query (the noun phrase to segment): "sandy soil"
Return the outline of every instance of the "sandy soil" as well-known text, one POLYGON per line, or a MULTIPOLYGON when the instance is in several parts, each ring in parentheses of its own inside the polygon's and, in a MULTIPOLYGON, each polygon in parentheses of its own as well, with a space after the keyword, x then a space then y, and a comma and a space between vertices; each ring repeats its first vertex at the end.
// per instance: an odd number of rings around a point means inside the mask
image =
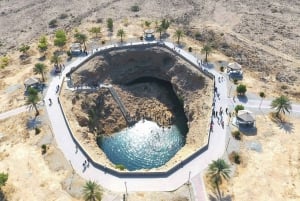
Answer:
MULTIPOLYGON (((276 123, 270 119, 269 114, 260 114, 256 116, 256 122, 257 130, 256 134, 252 132, 250 133, 245 132, 240 143, 240 153, 242 162, 239 166, 232 163, 233 169, 233 175, 228 182, 224 182, 221 187, 224 197, 231 198, 236 201, 241 200, 246 201, 257 200, 262 201, 266 200, 291 201, 295 201, 300 199, 300 139, 299 141, 300 133, 300 119, 295 117, 287 116, 286 123, 276 123), (254 149, 253 143, 255 143, 257 148, 254 149)), ((212 199, 216 196, 207 179, 206 181, 208 192, 212 199)))
POLYGON ((229 190, 233 195, 234 200, 262 200, 295 201, 300 199, 300 137, 300 122, 299 118, 288 117, 288 123, 282 124, 273 123, 268 116, 258 115, 260 116, 256 116, 257 128, 258 128, 257 135, 253 136, 244 136, 241 147, 241 151, 243 163, 239 166, 235 175, 230 182, 229 190), (262 146, 262 152, 258 152, 249 149, 247 145, 250 142, 259 142, 262 146))
MULTIPOLYGON (((159 20, 164 17, 172 19, 173 25, 168 32, 173 33, 175 28, 180 27, 185 30, 186 35, 192 35, 193 39, 186 37, 182 40, 186 48, 192 46, 194 54, 199 54, 204 42, 215 42, 217 49, 226 54, 227 57, 215 50, 211 55, 209 59, 217 63, 219 60, 236 61, 243 64, 248 90, 255 93, 262 91, 267 92, 267 97, 275 96, 283 93, 289 96, 294 100, 299 100, 299 74, 300 67, 299 57, 300 47, 298 43, 299 33, 299 16, 300 4, 297 0, 286 1, 274 0, 276 1, 260 0, 255 2, 230 0, 207 1, 201 0, 196 2, 188 0, 174 1, 170 2, 161 0, 147 1, 118 0, 110 2, 100 0, 78 1, 46 1, 38 2, 34 0, 23 1, 11 0, 0 0, 0 55, 7 54, 10 59, 9 66, 4 69, 0 69, 0 111, 2 112, 24 104, 23 81, 33 75, 32 68, 40 56, 34 43, 41 34, 49 34, 50 47, 47 56, 46 64, 50 67, 49 58, 54 50, 52 42, 53 37, 52 33, 58 28, 63 28, 71 32, 69 36, 73 36, 72 27, 76 27, 89 35, 89 47, 100 43, 100 40, 110 41, 105 22, 106 16, 111 17, 115 20, 115 30, 121 27, 127 32, 126 39, 139 37, 142 33, 143 29, 141 25, 143 20, 159 20), (31 60, 29 64, 20 64, 18 48, 23 43, 30 44, 30 49, 31 60), (93 39, 87 30, 92 26, 102 26, 102 39, 93 39), (58 18, 58 27, 53 29, 48 27, 48 22, 53 18, 58 18), (140 6, 141 11, 136 13, 130 11, 130 6, 135 3, 140 6), (198 31, 201 35, 200 39, 196 40, 194 35, 198 31), (60 18, 61 13, 67 13, 68 17, 64 19, 60 18)), ((246 156, 245 163, 238 170, 238 175, 231 180, 229 190, 234 196, 234 200, 270 200, 299 200, 299 136, 299 119, 291 119, 295 132, 287 133, 274 124, 266 120, 257 125, 259 134, 255 136, 246 136, 244 140, 256 139, 263 144, 263 153, 258 153, 242 148, 242 154, 246 156), (269 122, 270 128, 266 127, 265 121, 269 122)), ((10 177, 5 190, 11 200, 61 200, 77 200, 79 190, 84 182, 78 177, 78 184, 74 186, 73 199, 65 191, 61 184, 65 181, 66 175, 71 175, 69 168, 65 167, 57 172, 50 168, 47 156, 41 157, 39 140, 45 133, 50 134, 43 129, 40 135, 36 136, 24 127, 26 116, 21 115, 1 122, 0 130, 1 134, 0 154, 1 158, 0 169, 9 173, 10 177), (28 187, 35 193, 29 194, 28 187), (31 175, 35 175, 35 180, 31 179, 31 175), (24 171, 20 171, 19 164, 24 171)), ((164 194, 136 193, 136 200, 142 197, 146 200, 159 200, 164 194)), ((58 152, 52 142, 47 154, 58 152)), ((68 164, 59 152, 55 158, 61 158, 62 164, 68 164)), ((174 193, 170 193, 164 200, 172 200, 174 193)), ((115 31, 112 40, 116 40, 115 31)))
POLYGON ((49 126, 47 123, 47 117, 43 114, 38 118, 42 123, 38 125, 41 130, 40 134, 36 135, 34 129, 28 129, 27 125, 34 115, 34 111, 29 113, 25 113, 1 121, 0 133, 1 135, 0 155, 1 159, 0 168, 1 172, 5 172, 9 174, 9 178, 4 190, 8 200, 69 200, 75 201, 80 196, 80 190, 85 181, 77 176, 76 175, 72 185, 68 185, 68 181, 72 176, 72 169, 62 153, 57 149, 49 126), (47 151, 43 156, 41 146, 46 143, 47 151), (69 186, 75 189, 68 191, 67 189, 69 186), (74 196, 73 198, 70 194, 74 196))

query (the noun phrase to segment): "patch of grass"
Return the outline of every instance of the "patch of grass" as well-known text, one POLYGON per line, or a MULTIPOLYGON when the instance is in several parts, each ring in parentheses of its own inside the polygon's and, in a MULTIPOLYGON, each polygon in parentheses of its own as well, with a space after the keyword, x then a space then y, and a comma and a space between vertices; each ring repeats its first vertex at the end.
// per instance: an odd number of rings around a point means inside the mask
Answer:
POLYGON ((6 67, 7 65, 8 67, 9 62, 9 58, 7 56, 3 56, 1 57, 0 58, 0 68, 2 68, 2 69, 6 67))
POLYGON ((240 132, 237 130, 232 132, 232 136, 237 140, 241 140, 241 136, 242 137, 240 132))
POLYGON ((122 171, 126 169, 124 165, 120 164, 116 164, 115 167, 116 168, 122 171))

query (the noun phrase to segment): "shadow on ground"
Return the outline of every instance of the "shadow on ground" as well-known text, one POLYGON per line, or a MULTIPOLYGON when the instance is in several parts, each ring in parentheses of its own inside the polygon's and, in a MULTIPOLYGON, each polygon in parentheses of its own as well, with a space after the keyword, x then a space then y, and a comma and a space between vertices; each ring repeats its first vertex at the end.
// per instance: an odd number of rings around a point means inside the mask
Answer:
POLYGON ((3 201, 7 201, 5 194, 1 191, 3 190, 0 190, 0 200, 3 201))
POLYGON ((248 97, 246 96, 237 96, 237 97, 239 101, 239 102, 243 103, 247 103, 248 101, 248 97))
POLYGON ((221 198, 220 199, 216 192, 213 194, 209 194, 208 197, 209 201, 232 201, 232 199, 230 195, 229 195, 224 196, 223 194, 221 198))
POLYGON ((253 136, 257 135, 257 129, 256 127, 248 126, 241 126, 243 125, 239 126, 239 131, 243 133, 244 135, 249 136, 253 136))
POLYGON ((285 116, 280 114, 279 116, 276 116, 274 112, 273 114, 270 115, 271 120, 275 123, 276 123, 278 127, 282 130, 283 130, 287 133, 292 134, 290 133, 294 133, 294 127, 293 123, 288 122, 285 116))

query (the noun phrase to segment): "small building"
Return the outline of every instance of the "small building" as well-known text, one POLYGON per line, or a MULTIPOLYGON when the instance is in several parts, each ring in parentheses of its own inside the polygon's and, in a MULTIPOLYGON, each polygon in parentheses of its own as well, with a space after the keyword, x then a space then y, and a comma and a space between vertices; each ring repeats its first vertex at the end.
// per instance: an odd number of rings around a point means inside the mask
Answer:
POLYGON ((148 29, 144 31, 144 39, 147 41, 151 41, 155 39, 154 34, 154 30, 150 29, 148 29))
POLYGON ((29 78, 24 81, 24 85, 26 90, 30 87, 37 88, 40 84, 40 83, 39 79, 35 78, 29 78))
POLYGON ((251 112, 247 110, 239 110, 236 118, 236 122, 238 125, 242 125, 249 126, 253 127, 255 122, 255 119, 252 113, 253 112, 251 112))
POLYGON ((229 63, 227 66, 227 72, 229 76, 230 77, 234 79, 242 79, 243 77, 243 73, 241 65, 235 62, 233 63, 229 63))
POLYGON ((70 47, 70 50, 71 54, 76 55, 78 55, 82 53, 82 51, 81 44, 79 43, 72 43, 70 47))

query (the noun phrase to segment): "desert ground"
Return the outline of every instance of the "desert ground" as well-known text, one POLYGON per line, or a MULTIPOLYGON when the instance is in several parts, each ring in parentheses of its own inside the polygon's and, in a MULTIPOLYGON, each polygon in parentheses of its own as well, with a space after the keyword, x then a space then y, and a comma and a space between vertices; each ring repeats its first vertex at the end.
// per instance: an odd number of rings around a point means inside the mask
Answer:
MULTIPOLYGON (((68 31, 69 40, 68 46, 73 40, 74 28, 88 34, 89 38, 88 44, 89 48, 103 40, 107 42, 117 41, 116 30, 111 38, 106 29, 106 19, 110 17, 114 20, 114 29, 124 28, 126 32, 126 40, 137 39, 143 32, 143 21, 148 20, 154 22, 166 18, 171 19, 172 25, 168 32, 170 36, 167 40, 176 41, 172 36, 176 28, 184 29, 185 36, 182 40, 183 48, 193 47, 193 54, 199 55, 204 44, 210 42, 215 48, 208 60, 218 66, 220 61, 236 61, 242 64, 245 77, 242 82, 247 84, 248 92, 257 94, 261 91, 265 91, 268 97, 275 97, 281 94, 288 95, 293 101, 299 101, 300 71, 299 20, 300 3, 295 0, 283 2, 278 0, 273 1, 261 0, 253 2, 232 0, 208 1, 201 0, 197 1, 184 0, 171 2, 158 0, 152 1, 146 1, 118 0, 109 2, 101 0, 77 1, 44 1, 40 2, 35 0, 22 1, 10 0, 0 0, 0 57, 6 55, 9 59, 9 65, 0 70, 0 112, 7 111, 25 104, 23 83, 25 79, 34 75, 32 71, 33 65, 38 62, 41 55, 37 49, 36 43, 41 35, 46 35, 50 43, 46 56, 45 62, 51 72, 51 65, 49 59, 55 49, 53 45, 53 33, 60 28, 68 31), (29 51, 30 61, 23 63, 19 60, 20 53, 18 49, 23 43, 31 46, 29 51), (92 39, 92 35, 86 30, 93 26, 100 26, 102 30, 102 38, 98 40, 92 39), (48 23, 53 19, 57 19, 59 25, 55 28, 49 28, 48 23), (133 12, 129 9, 136 3, 140 8, 140 12, 133 12), (68 14, 65 18, 62 14, 68 14)), ((47 115, 42 113, 41 117, 42 121, 41 133, 37 135, 26 126, 28 120, 35 115, 31 112, 0 121, 0 171, 9 173, 9 179, 7 184, 3 189, 9 200, 82 200, 81 188, 85 181, 72 172, 72 168, 55 145, 47 119, 47 115), (48 149, 45 155, 41 154, 41 144, 47 144, 48 149)), ((224 188, 226 193, 232 196, 232 200, 289 200, 300 200, 300 184, 299 117, 290 116, 288 120, 292 128, 290 131, 271 121, 265 113, 264 116, 257 115, 257 134, 253 136, 244 136, 241 144, 242 164, 238 166, 232 178, 224 188), (263 152, 259 153, 248 149, 245 144, 249 141, 258 141, 262 146, 263 152)), ((151 193, 143 192, 130 194, 131 200, 189 200, 189 193, 187 187, 183 187, 174 192, 158 193, 151 193)), ((110 200, 123 196, 104 190, 104 196, 110 200)), ((51 75, 47 73, 47 79, 51 81, 51 75)))

